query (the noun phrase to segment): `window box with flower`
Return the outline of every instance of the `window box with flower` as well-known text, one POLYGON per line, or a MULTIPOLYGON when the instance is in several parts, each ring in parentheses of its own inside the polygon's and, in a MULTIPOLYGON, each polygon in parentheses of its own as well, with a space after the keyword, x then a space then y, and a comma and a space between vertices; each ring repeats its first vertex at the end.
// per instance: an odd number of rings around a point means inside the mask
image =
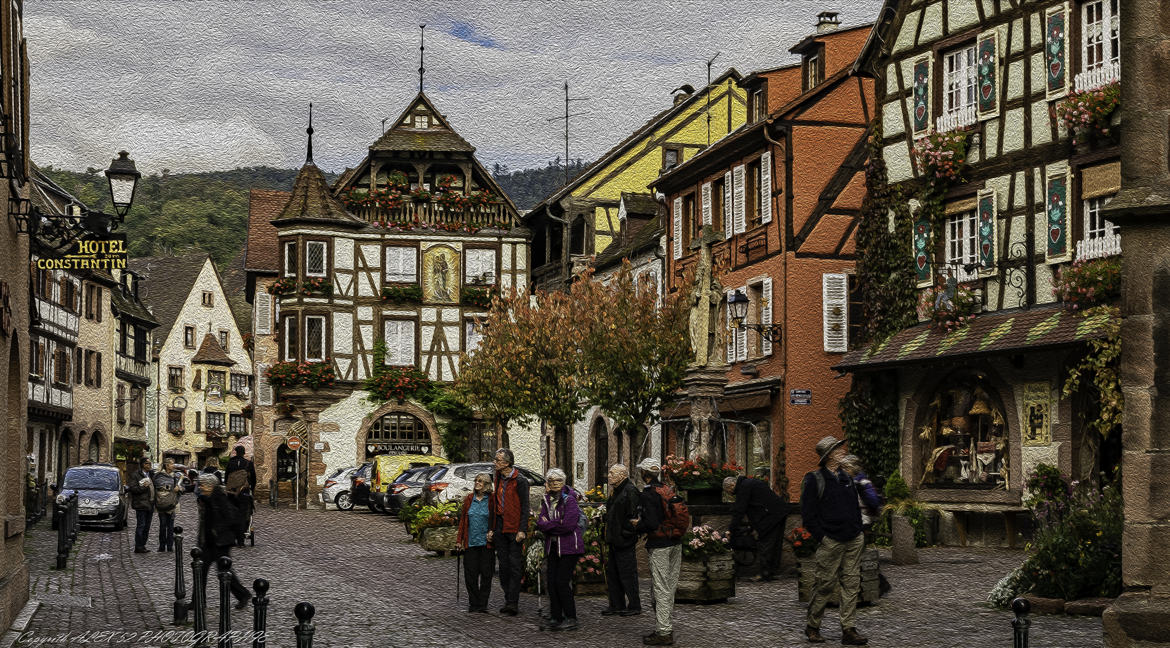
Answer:
POLYGON ((943 132, 936 132, 916 140, 911 154, 921 175, 934 185, 944 186, 960 182, 967 163, 967 158, 970 130, 959 129, 943 132))
POLYGON ((382 288, 382 300, 394 303, 410 304, 417 303, 421 303, 423 296, 421 288, 418 284, 411 284, 407 285, 387 285, 382 288))
POLYGON ((331 281, 323 277, 314 277, 306 279, 301 285, 299 291, 302 296, 331 296, 333 287, 331 281))
POLYGON ((726 601, 727 598, 735 596, 735 565, 728 534, 714 529, 707 525, 693 527, 682 539, 683 558, 675 597, 676 601, 705 603, 726 601))
POLYGON ((486 310, 491 307, 492 301, 497 292, 494 286, 464 286, 461 290, 461 302, 465 305, 471 306, 486 310))
POLYGON ((331 386, 336 382, 336 378, 331 360, 327 360, 323 362, 299 362, 292 361, 275 363, 265 371, 265 378, 272 387, 279 389, 284 389, 302 386, 317 389, 321 387, 331 386))
POLYGON ((1071 93, 1055 106, 1056 116, 1072 135, 1072 145, 1077 146, 1105 138, 1112 138, 1115 134, 1111 121, 1113 114, 1120 105, 1120 84, 1118 80, 1097 88, 1071 93))
POLYGON ((919 319, 929 321, 936 330, 948 333, 968 325, 982 309, 980 292, 961 285, 947 286, 940 285, 934 288, 925 290, 919 294, 918 311, 919 319))
POLYGON ((1087 261, 1079 260, 1060 268, 1053 290, 1054 296, 1070 310, 1079 311, 1116 302, 1120 297, 1121 284, 1120 280, 1121 266, 1121 257, 1114 256, 1087 261))
POLYGON ((267 291, 274 296, 285 296, 295 294, 297 290, 297 282, 295 277, 283 277, 270 284, 267 291))
POLYGON ((425 188, 419 187, 410 193, 411 198, 416 201, 423 202, 432 200, 433 194, 425 188))

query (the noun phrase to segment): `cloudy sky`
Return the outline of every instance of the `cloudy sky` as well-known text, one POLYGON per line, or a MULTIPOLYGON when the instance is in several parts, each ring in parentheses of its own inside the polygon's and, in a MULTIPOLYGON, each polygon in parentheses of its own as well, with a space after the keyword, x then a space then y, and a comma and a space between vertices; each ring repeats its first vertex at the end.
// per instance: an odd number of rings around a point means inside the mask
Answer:
POLYGON ((563 151, 563 124, 545 120, 563 114, 563 82, 569 81, 572 96, 589 98, 574 105, 570 156, 592 160, 671 102, 669 92, 685 82, 699 88, 706 82, 706 60, 718 52, 713 77, 734 65, 742 74, 794 61, 787 49, 814 29, 818 11, 839 10, 845 27, 870 22, 877 16, 880 0, 851 0, 838 6, 822 0, 640 2, 635 0, 558 2, 531 0, 439 2, 283 2, 111 1, 96 2, 37 1, 25 3, 25 30, 31 62, 32 146, 35 162, 73 169, 105 168, 118 149, 127 148, 144 172, 186 172, 260 165, 298 167, 304 158, 304 132, 308 102, 314 102, 315 158, 320 167, 337 172, 356 163, 381 132, 383 118, 395 119, 417 91, 419 24, 426 24, 426 92, 487 165, 499 162, 514 168, 542 166, 563 151))

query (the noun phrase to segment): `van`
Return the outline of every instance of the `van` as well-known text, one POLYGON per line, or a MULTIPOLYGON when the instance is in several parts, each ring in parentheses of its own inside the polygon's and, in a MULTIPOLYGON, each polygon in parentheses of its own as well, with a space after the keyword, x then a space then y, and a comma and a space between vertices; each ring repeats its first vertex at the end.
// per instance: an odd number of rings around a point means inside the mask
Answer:
POLYGON ((410 454, 406 455, 379 455, 374 457, 369 480, 369 505, 372 510, 387 513, 388 493, 390 485, 401 473, 410 468, 438 465, 447 463, 446 459, 438 456, 430 455, 410 454))

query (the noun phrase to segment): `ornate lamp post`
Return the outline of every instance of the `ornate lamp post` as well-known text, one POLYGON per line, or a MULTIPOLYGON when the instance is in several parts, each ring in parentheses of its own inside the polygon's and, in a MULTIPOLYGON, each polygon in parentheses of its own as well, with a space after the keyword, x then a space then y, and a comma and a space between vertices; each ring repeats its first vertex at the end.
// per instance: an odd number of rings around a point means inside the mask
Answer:
POLYGON ((745 323, 750 300, 742 291, 736 290, 727 300, 730 316, 734 328, 754 330, 765 336, 772 344, 779 344, 782 340, 782 326, 778 324, 755 324, 745 323))
POLYGON ((142 174, 137 170, 133 161, 128 156, 128 151, 119 151, 119 157, 113 160, 110 166, 105 172, 108 180, 112 202, 116 213, 120 220, 125 217, 130 208, 134 198, 137 184, 142 174))

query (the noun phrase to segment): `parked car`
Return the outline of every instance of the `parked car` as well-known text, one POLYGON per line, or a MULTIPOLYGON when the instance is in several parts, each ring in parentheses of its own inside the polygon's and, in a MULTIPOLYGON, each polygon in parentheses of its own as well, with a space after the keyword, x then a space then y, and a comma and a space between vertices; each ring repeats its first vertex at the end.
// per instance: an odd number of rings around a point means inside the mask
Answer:
MULTIPOLYGON (((481 473, 492 473, 494 469, 493 463, 472 463, 450 464, 431 474, 422 490, 422 501, 429 505, 455 500, 460 501, 473 490, 475 476, 481 473)), ((538 512, 545 490, 545 479, 538 473, 525 467, 517 466, 522 476, 529 481, 529 495, 530 505, 534 514, 538 512)))
MULTIPOLYGON (((365 462, 350 474, 350 497, 354 506, 359 505, 368 505, 370 491, 369 480, 372 462, 365 462)), ((352 511, 353 506, 349 507, 352 511)))
POLYGON ((60 489, 53 485, 53 489, 58 492, 57 502, 62 505, 69 494, 78 493, 78 520, 80 524, 93 525, 107 525, 116 530, 125 528, 127 521, 128 498, 121 474, 116 466, 109 464, 92 464, 72 467, 66 471, 60 489))
POLYGON ((351 482, 350 475, 357 470, 358 466, 350 466, 338 470, 326 479, 323 492, 323 502, 335 504, 338 510, 345 511, 353 510, 353 502, 350 490, 351 482))
POLYGON ((370 509, 385 513, 388 512, 386 504, 390 485, 396 478, 409 468, 425 467, 446 463, 446 459, 432 455, 407 454, 409 455, 381 455, 374 457, 370 478, 370 509))
POLYGON ((405 504, 414 504, 420 501, 423 493, 423 487, 426 483, 429 475, 442 471, 447 466, 427 466, 409 469, 403 472, 389 487, 386 511, 395 515, 405 504))

